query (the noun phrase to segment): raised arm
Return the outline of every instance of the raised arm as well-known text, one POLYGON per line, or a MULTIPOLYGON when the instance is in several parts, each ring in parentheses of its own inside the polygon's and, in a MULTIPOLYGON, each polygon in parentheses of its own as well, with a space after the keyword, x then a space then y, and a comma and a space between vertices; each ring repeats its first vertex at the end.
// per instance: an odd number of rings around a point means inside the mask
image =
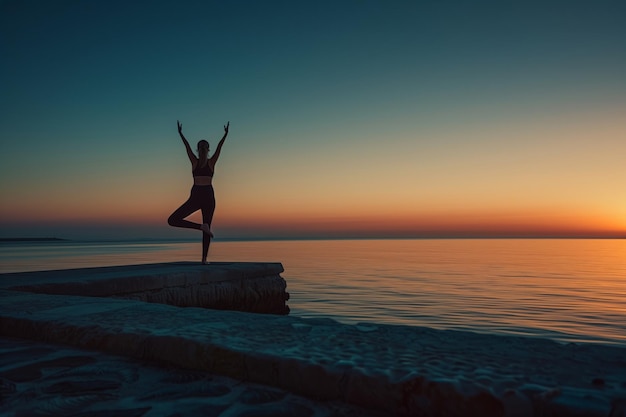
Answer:
POLYGON ((229 122, 226 123, 228 124, 224 126, 224 134, 222 138, 218 144, 216 150, 211 158, 211 162, 213 166, 214 166, 218 159, 221 152, 222 147, 228 134, 229 130, 229 122))
POLYGON ((182 125, 177 119, 177 122, 178 132, 186 148, 187 154, 189 159, 192 164, 192 165, 197 162, 197 158, 193 152, 188 142, 184 136, 182 132, 182 125))

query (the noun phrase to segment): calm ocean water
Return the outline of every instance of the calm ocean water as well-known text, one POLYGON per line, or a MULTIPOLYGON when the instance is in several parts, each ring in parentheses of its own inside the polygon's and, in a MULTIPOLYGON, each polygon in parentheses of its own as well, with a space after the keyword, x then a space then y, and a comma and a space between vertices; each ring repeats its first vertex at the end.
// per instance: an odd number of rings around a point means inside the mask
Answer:
MULTIPOLYGON (((288 304, 293 315, 309 317, 329 317, 345 323, 372 322, 425 326, 442 329, 460 329, 478 332, 535 336, 568 342, 587 342, 626 345, 626 240, 544 239, 432 240, 342 240, 213 242, 209 258, 215 261, 253 261, 282 262, 291 298, 288 304)), ((12 272, 159 262, 198 260, 201 245, 196 242, 113 242, 107 243, 56 242, 52 243, 0 243, 0 272, 12 272)))

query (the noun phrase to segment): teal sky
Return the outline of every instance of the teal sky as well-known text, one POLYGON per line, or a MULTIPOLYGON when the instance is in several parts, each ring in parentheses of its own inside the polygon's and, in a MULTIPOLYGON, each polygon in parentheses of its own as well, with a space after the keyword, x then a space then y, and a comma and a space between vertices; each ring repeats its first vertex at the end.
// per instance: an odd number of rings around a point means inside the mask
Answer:
POLYGON ((0 2, 0 88, 0 193, 0 236, 121 237, 189 236, 190 231, 169 229, 164 220, 187 196, 192 181, 185 153, 175 129, 179 118, 191 143, 206 137, 214 145, 221 136, 223 123, 231 121, 231 133, 217 168, 215 182, 218 204, 214 229, 223 236, 285 234, 311 223, 332 227, 353 221, 389 223, 396 219, 418 229, 435 215, 450 216, 450 224, 478 224, 476 219, 498 213, 504 218, 500 226, 543 225, 559 212, 574 222, 589 213, 589 226, 626 230, 625 168, 626 136, 626 3, 617 1, 524 2, 308 1, 4 1, 0 2))

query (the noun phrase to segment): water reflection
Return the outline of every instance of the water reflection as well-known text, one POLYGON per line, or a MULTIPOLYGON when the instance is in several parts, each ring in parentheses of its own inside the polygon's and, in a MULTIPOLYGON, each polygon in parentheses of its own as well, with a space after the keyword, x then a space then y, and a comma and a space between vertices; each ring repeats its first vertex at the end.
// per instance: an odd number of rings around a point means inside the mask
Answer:
MULTIPOLYGON (((215 261, 266 262, 281 262, 286 269, 282 276, 287 280, 292 314, 311 317, 331 317, 343 322, 367 321, 512 334, 542 336, 564 341, 587 341, 626 344, 626 308, 622 305, 626 295, 626 241, 622 240, 370 240, 237 242, 215 242, 211 248, 210 258, 215 261)), ((0 261, 3 270, 35 270, 199 260, 198 243, 152 243, 79 246, 36 247, 29 251, 1 248, 0 261)))

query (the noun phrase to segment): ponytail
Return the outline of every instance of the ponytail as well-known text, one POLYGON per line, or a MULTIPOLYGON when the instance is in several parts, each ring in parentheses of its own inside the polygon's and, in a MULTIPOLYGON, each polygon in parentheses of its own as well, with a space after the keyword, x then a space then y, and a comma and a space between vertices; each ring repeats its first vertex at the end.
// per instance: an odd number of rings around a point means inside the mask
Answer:
POLYGON ((205 140, 200 140, 197 145, 198 149, 198 167, 202 167, 206 165, 208 163, 208 159, 209 143, 205 140))

